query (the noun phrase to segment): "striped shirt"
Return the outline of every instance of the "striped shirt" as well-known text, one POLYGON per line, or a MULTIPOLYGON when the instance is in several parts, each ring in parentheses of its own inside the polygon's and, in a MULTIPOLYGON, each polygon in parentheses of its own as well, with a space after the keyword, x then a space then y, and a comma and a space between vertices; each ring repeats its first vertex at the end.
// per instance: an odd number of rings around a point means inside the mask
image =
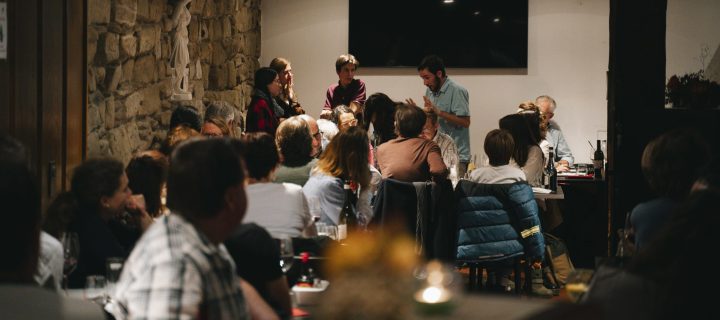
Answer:
POLYGON ((112 296, 116 303, 113 312, 116 319, 248 319, 247 306, 235 273, 235 264, 223 244, 214 245, 190 223, 176 213, 160 218, 149 228, 138 242, 124 266, 121 277, 112 296))

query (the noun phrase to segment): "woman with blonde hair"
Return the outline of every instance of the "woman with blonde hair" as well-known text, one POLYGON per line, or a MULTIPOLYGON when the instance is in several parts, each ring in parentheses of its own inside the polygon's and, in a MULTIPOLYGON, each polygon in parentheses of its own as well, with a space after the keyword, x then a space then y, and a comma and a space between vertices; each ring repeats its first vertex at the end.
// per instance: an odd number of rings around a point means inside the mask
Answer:
POLYGON ((277 72, 281 83, 281 92, 275 99, 276 101, 284 111, 284 118, 288 118, 296 115, 305 114, 305 112, 299 103, 293 89, 294 81, 291 64, 286 58, 278 57, 271 60, 269 67, 277 72))
MULTIPOLYGON (((337 225, 340 219, 340 215, 346 196, 343 188, 345 183, 357 184, 361 193, 369 188, 371 177, 370 170, 367 162, 369 150, 367 146, 369 142, 365 130, 359 127, 351 127, 346 130, 339 132, 331 141, 321 156, 309 179, 303 187, 303 191, 308 199, 317 199, 322 212, 321 221, 329 225, 337 225)), ((371 217, 364 213, 360 213, 357 220, 364 225, 368 223, 371 217)))

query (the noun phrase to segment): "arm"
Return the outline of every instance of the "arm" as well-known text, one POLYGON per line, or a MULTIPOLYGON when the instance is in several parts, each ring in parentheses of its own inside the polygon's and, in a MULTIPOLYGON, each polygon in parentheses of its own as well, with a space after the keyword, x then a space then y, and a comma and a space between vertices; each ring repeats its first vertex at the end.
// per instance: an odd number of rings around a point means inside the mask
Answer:
POLYGON ((555 157, 560 159, 558 162, 567 166, 571 166, 574 162, 574 158, 570 149, 561 131, 557 129, 557 145, 555 157))
POLYGON ((431 144, 430 151, 427 157, 427 161, 430 173, 433 178, 446 178, 448 174, 448 169, 443 161, 440 149, 434 142, 430 141, 431 144))
POLYGON ((332 110, 332 104, 333 90, 333 86, 331 85, 328 89, 326 93, 326 98, 325 103, 323 107, 323 111, 328 110, 332 110))
POLYGON ((263 299, 255 289, 248 283, 240 278, 239 282, 246 302, 248 307, 248 310, 252 319, 265 320, 265 319, 272 320, 279 319, 277 315, 267 303, 263 299))
POLYGON ((528 152, 528 158, 525 164, 521 169, 526 175, 527 181, 530 185, 535 187, 542 186, 542 176, 544 159, 543 158, 542 152, 539 146, 531 146, 528 152))
POLYGON ((458 116, 441 110, 434 104, 425 96, 424 97, 425 103, 424 107, 427 111, 431 110, 435 112, 439 117, 444 119, 449 122, 457 126, 468 128, 470 125, 470 116, 458 116))
POLYGON ((285 275, 283 275, 276 279, 270 281, 266 283, 266 289, 269 296, 269 299, 276 302, 278 307, 281 308, 283 314, 291 318, 292 312, 292 306, 291 299, 289 294, 290 290, 288 286, 287 280, 285 275))
POLYGON ((352 101, 358 102, 359 104, 364 105, 366 100, 366 87, 364 82, 358 79, 359 85, 359 87, 356 94, 352 99, 352 101))

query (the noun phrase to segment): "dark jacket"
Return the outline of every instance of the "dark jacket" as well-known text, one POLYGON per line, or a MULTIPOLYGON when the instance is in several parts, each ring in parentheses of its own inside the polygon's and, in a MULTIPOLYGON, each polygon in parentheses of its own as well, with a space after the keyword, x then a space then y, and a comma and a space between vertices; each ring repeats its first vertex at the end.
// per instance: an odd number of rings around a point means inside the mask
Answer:
POLYGON ((462 260, 488 259, 496 260, 524 255, 529 258, 541 258, 544 254, 544 240, 540 227, 539 212, 532 189, 525 181, 511 184, 479 184, 465 180, 461 180, 454 191, 457 198, 457 259, 462 260))

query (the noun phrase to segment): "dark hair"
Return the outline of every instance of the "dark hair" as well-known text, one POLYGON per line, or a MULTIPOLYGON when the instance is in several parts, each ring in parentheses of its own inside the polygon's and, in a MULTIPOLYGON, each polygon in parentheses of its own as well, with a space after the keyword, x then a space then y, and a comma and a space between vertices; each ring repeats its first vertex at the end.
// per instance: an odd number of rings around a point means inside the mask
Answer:
POLYGON ((418 71, 422 71, 424 69, 428 69, 428 71, 434 75, 436 75, 437 71, 441 71, 444 78, 446 74, 445 66, 443 60, 439 56, 435 55, 429 55, 424 57, 420 63, 417 68, 418 71))
POLYGON ((396 128, 400 136, 407 138, 411 138, 418 137, 422 131, 426 121, 426 116, 424 111, 418 107, 406 104, 402 104, 397 107, 395 115, 396 128))
POLYGON ((344 54, 339 56, 336 60, 335 66, 336 68, 336 72, 339 73, 343 66, 347 65, 348 64, 352 64, 357 68, 355 69, 359 68, 360 64, 358 60, 351 54, 344 54))
POLYGON ((512 136, 508 131, 501 129, 494 129, 487 134, 484 143, 484 150, 488 157, 491 166, 496 166, 507 165, 512 157, 515 145, 512 136))
POLYGON ((395 130, 395 114, 398 103, 391 100, 388 96, 383 93, 374 93, 368 97, 365 103, 364 116, 364 126, 365 130, 369 130, 369 126, 372 121, 374 132, 379 136, 380 141, 377 142, 378 145, 397 137, 395 130), (372 120, 374 115, 375 121, 372 120))
POLYGON ((369 153, 367 132, 360 127, 354 126, 338 133, 330 142, 322 154, 315 169, 326 174, 346 180, 350 179, 356 182, 363 188, 369 187, 370 179, 370 173, 368 163, 368 157, 369 153))
POLYGON ((305 120, 298 116, 293 116, 280 123, 276 135, 276 142, 283 159, 283 165, 287 167, 299 167, 305 165, 312 160, 311 156, 313 139, 311 135, 309 123, 305 120))
POLYGON ((499 128, 509 131, 513 138, 515 145, 513 157, 518 166, 523 167, 527 162, 529 150, 532 146, 538 146, 540 141, 539 126, 539 119, 537 114, 512 114, 504 117, 499 120, 499 128))
POLYGON ((124 172, 124 165, 119 161, 112 158, 96 158, 87 160, 75 169, 71 181, 71 191, 74 195, 80 208, 94 212, 99 208, 101 197, 110 197, 116 192, 120 185, 120 180, 124 172))
POLYGON ((8 136, 1 136, 0 141, 0 200, 3 205, 2 223, 0 227, 0 242, 3 247, 4 262, 0 264, 0 283, 17 282, 23 282, 28 283, 32 281, 32 277, 37 268, 40 242, 40 224, 41 220, 39 191, 33 175, 26 164, 23 145, 18 141, 8 136), (14 152, 22 152, 18 155, 14 152))
POLYGON ((272 83, 278 74, 274 69, 267 67, 263 67, 258 69, 255 73, 254 79, 254 89, 264 92, 268 98, 272 98, 272 97, 268 90, 267 86, 272 83))
POLYGON ((171 157, 167 183, 167 206, 175 212, 191 220, 213 218, 225 207, 225 194, 228 189, 242 183, 245 178, 243 160, 239 141, 227 138, 218 138, 216 139, 194 139, 181 144, 173 153, 171 157))
POLYGON ((137 155, 131 159, 125 171, 128 177, 128 185, 134 194, 141 194, 145 197, 146 211, 153 217, 158 217, 161 213, 161 196, 163 187, 167 178, 168 162, 167 158, 162 154, 157 151, 147 151, 137 155))
POLYGON ((709 160, 710 151, 706 142, 699 132, 691 129, 677 129, 661 135, 652 141, 645 147, 641 160, 641 168, 646 179, 652 190, 661 196, 679 199, 686 197, 698 176, 698 169, 703 167, 709 160))
POLYGON ((628 267, 629 271, 652 281, 658 286, 656 292, 658 297, 657 306, 648 312, 657 312, 648 318, 680 319, 687 316, 689 310, 695 315, 704 315, 697 318, 711 318, 714 313, 714 296, 706 294, 707 288, 713 288, 720 284, 718 277, 703 277, 703 281, 689 281, 686 276, 708 267, 708 256, 716 250, 717 236, 716 228, 720 223, 720 216, 717 212, 717 201, 720 197, 718 190, 704 190, 692 194, 679 209, 674 212, 670 219, 656 235, 650 244, 637 253, 628 267))
POLYGON ((250 177, 258 180, 267 177, 270 173, 279 163, 279 156, 276 144, 274 138, 270 135, 264 132, 254 132, 250 133, 246 133, 241 139, 244 152, 246 154, 245 161, 247 167, 248 173, 250 177))
POLYGON ((185 125, 199 132, 201 129, 201 118, 197 110, 190 106, 178 105, 173 111, 171 115, 170 124, 168 130, 169 131, 180 125, 185 125))

